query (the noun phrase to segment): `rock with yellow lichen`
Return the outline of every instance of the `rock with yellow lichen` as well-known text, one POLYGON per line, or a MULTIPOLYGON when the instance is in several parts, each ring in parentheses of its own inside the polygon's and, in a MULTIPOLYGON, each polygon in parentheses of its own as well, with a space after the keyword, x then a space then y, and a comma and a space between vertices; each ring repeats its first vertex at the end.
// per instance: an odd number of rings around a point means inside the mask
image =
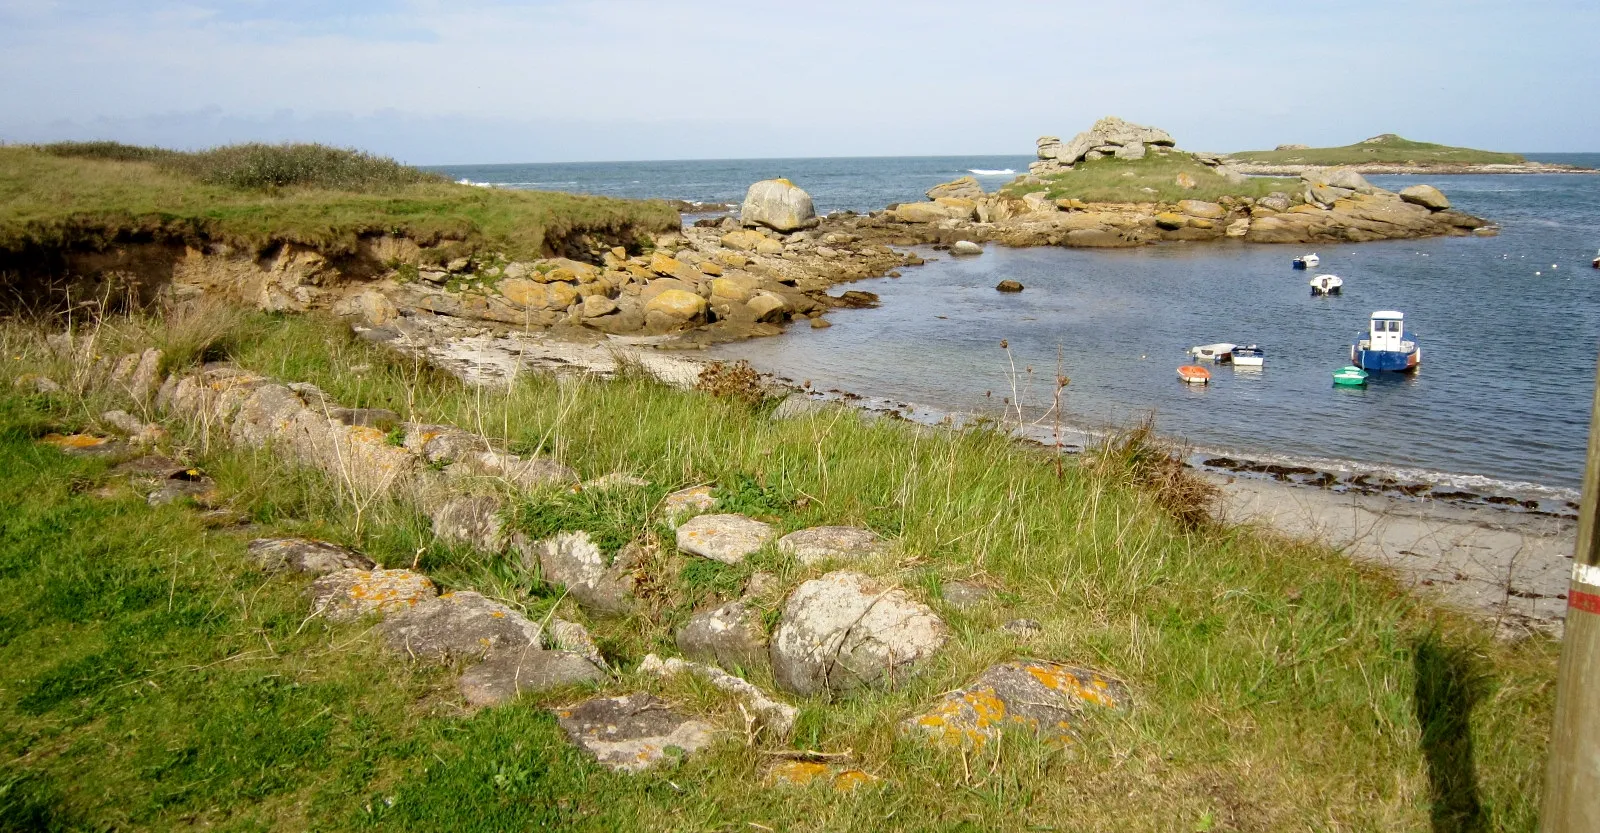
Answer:
POLYGON ((769 786, 784 787, 806 787, 826 784, 836 792, 849 793, 860 787, 879 782, 879 778, 859 769, 842 767, 811 761, 782 761, 768 768, 766 781, 769 786))
POLYGON ((1070 743, 1077 735, 1077 724, 1093 709, 1126 709, 1130 698, 1123 683, 1093 671, 1045 661, 1017 660, 990 667, 966 687, 948 693, 927 712, 902 722, 903 732, 924 737, 938 745, 981 746, 1009 728, 1024 730, 1047 742, 1070 743))
POLYGON ((422 574, 403 569, 391 570, 376 569, 372 570, 346 569, 328 575, 314 581, 308 592, 312 600, 312 613, 334 621, 352 621, 372 614, 387 615, 409 609, 436 596, 438 591, 432 581, 422 574))
POLYGON ((770 525, 739 514, 699 515, 676 529, 676 543, 679 550, 730 565, 738 564, 751 554, 759 550, 776 537, 776 530, 770 525))
POLYGON ((510 607, 471 591, 459 591, 445 594, 399 611, 385 618, 378 628, 390 650, 408 656, 442 662, 470 658, 482 658, 490 654, 509 651, 542 650, 541 627, 510 607))
POLYGON ((660 699, 644 692, 617 697, 596 697, 574 705, 555 710, 558 722, 572 743, 603 765, 616 771, 630 773, 642 772, 666 762, 675 762, 710 745, 716 738, 713 726, 682 714, 660 699))

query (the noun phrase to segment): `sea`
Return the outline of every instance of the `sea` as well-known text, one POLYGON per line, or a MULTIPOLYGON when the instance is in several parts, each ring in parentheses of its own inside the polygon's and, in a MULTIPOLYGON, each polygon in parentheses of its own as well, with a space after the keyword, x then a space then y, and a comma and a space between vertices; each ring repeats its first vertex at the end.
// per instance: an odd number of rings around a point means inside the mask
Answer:
MULTIPOLYGON (((1092 436, 1153 419, 1159 433, 1193 446, 1195 459, 1226 458, 1354 476, 1369 475, 1550 504, 1578 499, 1600 343, 1600 273, 1589 265, 1600 247, 1600 174, 1369 176, 1374 185, 1393 190, 1424 181, 1443 189, 1455 207, 1497 224, 1499 235, 1305 247, 1225 243, 1163 244, 1128 250, 987 247, 984 256, 957 259, 924 247, 925 265, 850 286, 880 295, 878 308, 833 312, 827 329, 793 327, 783 336, 717 347, 713 352, 785 378, 901 406, 920 416, 982 416, 1031 423, 1035 437, 1064 428, 1092 436), (1330 381, 1375 310, 1400 310, 1423 349, 1421 370, 1414 374, 1376 374, 1365 388, 1336 388, 1330 381), (1217 366, 1209 387, 1184 386, 1174 374, 1191 346, 1216 342, 1257 343, 1267 354, 1263 369, 1217 366), (1325 272, 1344 279, 1341 297, 1311 297, 1307 280, 1325 272), (1322 264, 1310 273, 1291 269, 1293 257, 1316 251, 1322 264), (998 294, 994 285, 1007 278, 1025 284, 1021 294, 998 294), (1057 377, 1067 377, 1058 412, 1051 412, 1057 377)), ((872 210, 919 199, 933 185, 972 173, 990 191, 1026 171, 1030 156, 950 157, 773 159, 453 166, 436 169, 449 177, 505 187, 736 205, 754 180, 785 176, 810 192, 819 213, 872 210)), ((1526 154, 1531 159, 1600 168, 1600 154, 1526 154)))

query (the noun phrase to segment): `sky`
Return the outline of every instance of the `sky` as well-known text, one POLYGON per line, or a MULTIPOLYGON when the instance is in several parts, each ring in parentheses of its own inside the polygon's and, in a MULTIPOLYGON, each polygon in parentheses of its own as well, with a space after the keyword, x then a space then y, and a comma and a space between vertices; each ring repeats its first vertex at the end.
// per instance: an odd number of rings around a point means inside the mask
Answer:
POLYGON ((852 156, 1032 154, 1038 135, 1071 136, 1105 114, 1167 129, 1184 149, 1230 151, 1290 144, 1343 145, 1388 131, 1419 140, 1519 152, 1600 152, 1600 71, 1593 57, 1600 2, 1458 0, 1167 2, 809 0, 803 3, 647 0, 0 0, 0 142, 106 139, 189 149, 242 141, 313 141, 365 149, 415 164, 852 156))

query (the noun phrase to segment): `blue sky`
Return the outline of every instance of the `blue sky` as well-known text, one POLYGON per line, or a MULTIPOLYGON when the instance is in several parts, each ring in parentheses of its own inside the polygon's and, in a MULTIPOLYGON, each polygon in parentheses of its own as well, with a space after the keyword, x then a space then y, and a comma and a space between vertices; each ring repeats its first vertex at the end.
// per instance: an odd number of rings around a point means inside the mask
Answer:
POLYGON ((1386 131, 1424 140, 1523 152, 1600 151, 1600 75, 1593 58, 1600 2, 1235 2, 1126 4, 1023 0, 890 2, 815 0, 801 4, 547 0, 0 0, 0 141, 107 138, 179 148, 246 140, 315 141, 361 147, 420 164, 484 162, 871 155, 1030 154, 1039 134, 1071 135, 1108 113, 1166 129, 1187 149, 1236 150, 1287 143, 1344 144, 1386 131))

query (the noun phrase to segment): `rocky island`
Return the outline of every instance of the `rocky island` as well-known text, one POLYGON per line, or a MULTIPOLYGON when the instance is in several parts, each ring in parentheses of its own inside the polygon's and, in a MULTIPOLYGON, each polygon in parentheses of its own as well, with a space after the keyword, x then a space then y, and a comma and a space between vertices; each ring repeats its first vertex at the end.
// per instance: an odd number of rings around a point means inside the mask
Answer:
POLYGON ((1283 144, 1270 151, 1245 151, 1229 154, 1228 163, 1239 172, 1257 175, 1297 175, 1315 167, 1344 166, 1364 174, 1521 174, 1544 173, 1598 173, 1594 169, 1571 165, 1530 161, 1520 155, 1414 141, 1386 132, 1343 147, 1315 148, 1302 144, 1283 144))

